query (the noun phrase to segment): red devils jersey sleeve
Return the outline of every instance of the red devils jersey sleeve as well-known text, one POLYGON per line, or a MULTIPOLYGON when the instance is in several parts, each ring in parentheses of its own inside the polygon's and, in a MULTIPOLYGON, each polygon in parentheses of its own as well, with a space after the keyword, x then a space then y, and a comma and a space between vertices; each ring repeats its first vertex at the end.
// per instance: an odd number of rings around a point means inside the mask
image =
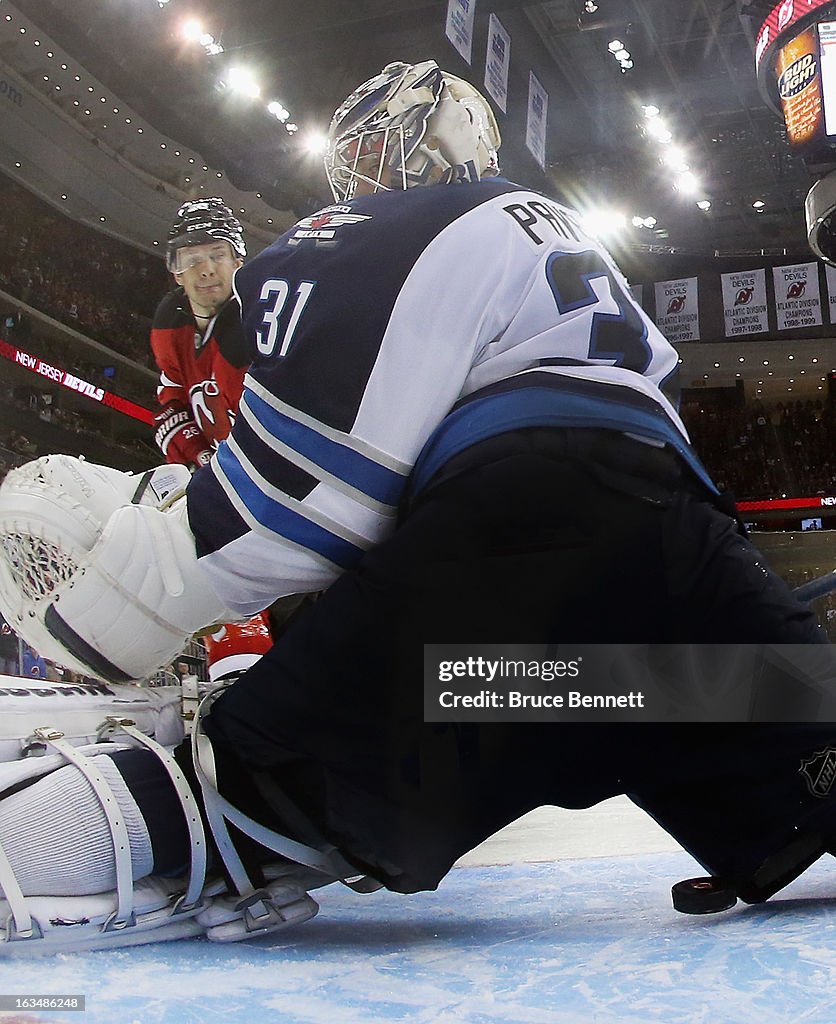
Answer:
POLYGON ((202 334, 198 329, 182 289, 178 289, 165 297, 158 308, 151 331, 151 347, 161 376, 156 395, 163 411, 156 417, 157 426, 155 440, 168 461, 194 465, 206 464, 217 446, 230 432, 242 393, 244 373, 249 362, 236 301, 228 303, 202 334))

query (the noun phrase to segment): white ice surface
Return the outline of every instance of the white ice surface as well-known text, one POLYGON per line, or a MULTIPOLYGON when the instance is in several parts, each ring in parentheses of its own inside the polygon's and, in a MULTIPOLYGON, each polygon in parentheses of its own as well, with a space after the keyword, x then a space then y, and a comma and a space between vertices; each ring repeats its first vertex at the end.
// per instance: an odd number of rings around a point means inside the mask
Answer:
POLYGON ((119 951, 0 963, 0 992, 85 993, 88 1007, 85 1013, 0 1015, 5 1024, 40 1021, 69 1024, 385 1024, 832 1024, 836 1019, 836 905, 832 861, 822 861, 772 902, 703 918, 684 917, 672 911, 668 889, 675 880, 703 872, 627 800, 615 800, 585 812, 541 810, 526 817, 466 857, 433 894, 359 896, 336 885, 320 891, 321 915, 294 931, 229 947, 191 940, 119 951))

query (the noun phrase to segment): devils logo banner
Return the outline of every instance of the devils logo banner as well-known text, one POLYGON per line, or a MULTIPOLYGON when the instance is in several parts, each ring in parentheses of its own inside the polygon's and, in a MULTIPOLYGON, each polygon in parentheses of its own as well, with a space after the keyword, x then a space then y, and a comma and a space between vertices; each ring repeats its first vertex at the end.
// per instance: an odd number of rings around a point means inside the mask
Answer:
POLYGON ((829 311, 829 320, 831 324, 836 324, 836 267, 825 265, 826 282, 827 292, 827 303, 829 311))
POLYGON ((655 287, 656 309, 656 324, 669 341, 674 342, 696 341, 700 340, 698 304, 698 284, 696 276, 672 281, 656 282, 655 287))
POLYGON ((768 332, 768 320, 765 269, 721 274, 725 332, 727 338, 768 332))
POLYGON ((447 37, 465 61, 470 64, 471 60, 476 0, 449 0, 446 21, 445 33, 447 37))
POLYGON ((800 264, 773 268, 777 324, 777 330, 788 330, 821 325, 822 320, 821 302, 817 262, 800 264))

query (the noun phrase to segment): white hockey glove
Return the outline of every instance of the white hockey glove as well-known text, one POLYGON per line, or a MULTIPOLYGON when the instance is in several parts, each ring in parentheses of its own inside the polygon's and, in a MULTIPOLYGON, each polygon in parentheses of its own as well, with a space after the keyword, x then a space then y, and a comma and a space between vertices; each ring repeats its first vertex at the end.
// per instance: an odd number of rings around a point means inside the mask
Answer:
POLYGON ((144 679, 179 654, 193 633, 210 625, 240 618, 224 607, 198 563, 182 494, 190 477, 186 466, 165 466, 141 475, 131 475, 66 456, 52 455, 9 472, 0 489, 0 610, 16 632, 48 659, 88 675, 118 683, 144 679))

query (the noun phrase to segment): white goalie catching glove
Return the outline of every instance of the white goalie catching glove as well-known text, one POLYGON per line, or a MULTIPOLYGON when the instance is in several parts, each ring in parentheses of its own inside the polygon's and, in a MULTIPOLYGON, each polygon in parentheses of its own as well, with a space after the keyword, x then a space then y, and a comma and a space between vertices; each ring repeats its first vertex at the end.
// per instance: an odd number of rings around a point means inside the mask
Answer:
POLYGON ((190 476, 185 466, 165 466, 136 476, 61 455, 50 455, 10 471, 0 487, 0 610, 14 630, 43 656, 76 671, 115 683, 145 679, 179 654, 193 633, 213 624, 240 618, 224 607, 199 565, 182 495, 190 476))
MULTIPOLYGON (((200 726, 199 713, 192 739, 192 755, 214 846, 222 860, 225 878, 209 876, 210 849, 197 800, 187 779, 170 751, 142 733, 129 720, 111 719, 112 728, 125 742, 73 747, 57 730, 39 729, 39 737, 56 753, 0 765, 0 956, 86 951, 204 935, 211 941, 230 942, 267 934, 311 919, 319 908, 307 891, 339 880, 359 892, 373 892, 380 884, 362 876, 328 843, 309 846, 265 828, 229 804, 215 788, 212 749, 200 726), (142 815, 123 782, 121 798, 97 756, 132 747, 141 745, 158 757, 176 793, 187 826, 190 855, 187 872, 179 879, 143 874, 136 836, 144 831, 146 849, 150 842, 142 815), (61 859, 77 855, 75 847, 58 852, 60 835, 49 841, 56 809, 36 791, 58 770, 80 772, 84 781, 74 800, 89 807, 81 832, 95 846, 96 856, 76 856, 77 863, 55 883, 61 859), (264 884, 253 883, 230 837, 229 823, 280 856, 262 869, 264 884), (82 895, 37 895, 38 887, 21 846, 24 832, 37 837, 29 842, 45 862, 53 893, 66 887, 82 895), (117 883, 114 890, 91 893, 88 877, 103 852, 117 883), (24 810, 18 825, 2 813, 6 797, 24 810), (80 880, 74 890, 70 874, 80 880)), ((203 710, 215 699, 217 693, 205 699, 203 710)), ((67 783, 61 790, 66 801, 67 783)))

